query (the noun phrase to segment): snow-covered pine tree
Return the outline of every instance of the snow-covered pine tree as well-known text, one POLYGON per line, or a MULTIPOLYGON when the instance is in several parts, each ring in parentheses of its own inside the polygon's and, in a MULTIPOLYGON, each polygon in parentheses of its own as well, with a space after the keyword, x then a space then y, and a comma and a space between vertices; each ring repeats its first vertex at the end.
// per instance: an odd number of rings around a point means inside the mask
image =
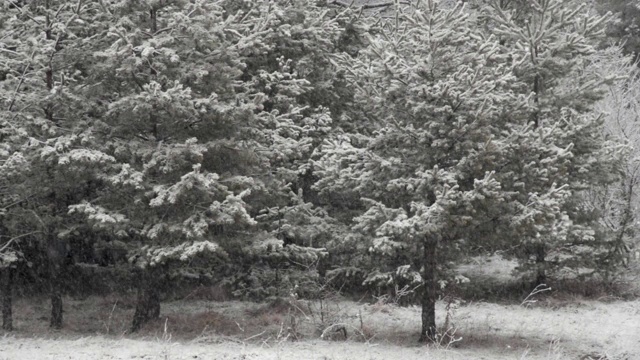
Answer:
POLYGON ((620 44, 626 54, 634 57, 636 64, 640 57, 640 5, 637 1, 631 0, 598 0, 593 2, 594 7, 603 15, 610 12, 614 16, 607 23, 607 33, 609 40, 620 44))
MULTIPOLYGON (((307 161, 318 138, 330 128, 332 119, 328 107, 321 107, 318 95, 331 93, 331 73, 323 69, 330 65, 327 57, 344 34, 336 19, 326 17, 327 10, 311 1, 298 2, 222 1, 197 2, 183 1, 142 3, 126 1, 101 2, 108 27, 108 46, 94 53, 95 63, 92 67, 92 82, 97 102, 104 105, 93 110, 101 115, 94 125, 99 144, 96 150, 113 156, 114 162, 98 177, 106 186, 100 195, 70 207, 71 212, 87 219, 96 231, 119 240, 131 247, 131 261, 140 271, 141 281, 132 330, 137 330, 147 321, 159 315, 159 287, 164 278, 186 263, 202 265, 200 270, 212 275, 216 263, 238 268, 262 257, 315 262, 322 251, 310 248, 313 242, 308 241, 284 248, 283 241, 273 238, 282 228, 273 226, 286 220, 291 227, 307 226, 289 215, 310 207, 292 187, 308 169, 307 161), (266 216, 263 225, 254 219, 269 212, 280 214, 276 219, 266 216), (258 235, 261 225, 269 232, 266 236, 258 235)), ((313 240, 307 231, 299 240, 313 240)), ((313 216, 302 222, 319 218, 313 216)))
POLYGON ((596 234, 598 216, 581 204, 584 191, 594 186, 606 186, 619 178, 621 161, 626 151, 616 142, 607 140, 602 129, 602 116, 593 109, 593 104, 605 94, 603 85, 615 81, 618 75, 598 72, 593 60, 599 51, 596 47, 603 35, 606 16, 592 15, 584 3, 552 0, 530 1, 526 9, 503 7, 499 1, 490 2, 484 11, 487 31, 497 37, 505 51, 510 52, 514 63, 514 73, 525 85, 521 94, 530 95, 529 124, 535 131, 518 142, 522 145, 511 153, 516 156, 503 170, 527 176, 523 195, 539 193, 553 184, 566 190, 567 197, 562 201, 557 214, 561 214, 555 225, 556 230, 542 231, 532 228, 532 232, 523 237, 517 252, 522 264, 520 269, 526 273, 532 273, 536 284, 544 283, 548 274, 563 268, 593 268, 593 258, 598 253, 604 239, 596 234))
POLYGON ((617 75, 623 79, 607 87, 607 91, 603 99, 595 105, 596 110, 604 114, 604 133, 610 137, 630 146, 628 155, 623 164, 623 174, 619 182, 603 186, 592 187, 584 198, 589 209, 599 215, 600 223, 603 227, 601 235, 604 239, 602 248, 594 259, 594 270, 610 281, 616 279, 616 275, 620 274, 621 265, 629 266, 634 254, 634 249, 638 248, 637 210, 639 205, 638 192, 638 183, 640 179, 640 134, 637 121, 640 109, 640 75, 631 55, 624 57, 620 56, 623 50, 615 46, 594 55, 592 63, 598 73, 609 75, 617 75))
POLYGON ((487 24, 486 14, 465 10, 463 3, 453 8, 440 8, 436 1, 427 1, 414 8, 400 8, 389 19, 369 19, 370 33, 368 47, 353 58, 345 56, 339 62, 356 92, 354 120, 359 131, 350 131, 325 142, 316 165, 319 180, 315 186, 322 196, 339 193, 362 200, 365 209, 353 219, 352 230, 368 245, 370 256, 376 256, 376 268, 365 281, 384 284, 402 281, 420 285, 422 300, 422 321, 421 340, 436 340, 435 304, 439 287, 453 280, 445 275, 449 262, 473 247, 505 248, 526 243, 545 243, 559 238, 592 236, 593 229, 573 223, 574 212, 567 206, 573 195, 597 170, 613 174, 614 162, 602 156, 604 144, 601 129, 588 112, 587 97, 598 98, 597 84, 580 77, 585 82, 568 84, 568 76, 576 77, 578 70, 568 55, 574 46, 583 49, 579 28, 558 26, 556 15, 568 12, 584 21, 586 32, 594 31, 600 20, 555 4, 552 15, 543 18, 541 24, 552 28, 538 33, 521 29, 500 30, 503 25, 487 24), (527 39, 541 41, 548 38, 568 41, 536 53, 525 40, 518 42, 502 36, 512 32, 527 39), (531 64, 531 53, 546 62, 531 64), (555 92, 541 93, 542 86, 548 89, 557 84, 555 92), (583 95, 582 100, 562 95, 583 95))
POLYGON ((12 238, 32 239, 39 243, 39 251, 43 256, 37 259, 27 259, 47 275, 52 305, 51 326, 59 329, 62 325, 61 279, 68 253, 67 244, 59 235, 71 225, 66 208, 95 190, 93 171, 114 159, 90 148, 93 138, 91 132, 91 101, 87 100, 87 70, 93 47, 100 43, 101 22, 94 17, 97 3, 89 3, 48 0, 43 1, 5 1, 0 6, 0 118, 2 126, 1 179, 11 197, 4 219, 12 238))
POLYGON ((366 210, 353 220, 353 230, 363 235, 362 240, 369 239, 368 246, 372 256, 379 256, 377 268, 366 281, 388 283, 400 278, 422 286, 422 340, 436 339, 435 308, 440 270, 457 249, 489 235, 489 225, 500 223, 505 218, 521 212, 511 193, 502 190, 495 173, 496 167, 509 143, 506 129, 508 122, 521 123, 527 119, 507 119, 507 114, 517 114, 528 105, 525 98, 515 93, 520 84, 513 77, 507 54, 500 53, 496 38, 486 38, 476 30, 473 20, 463 8, 441 9, 431 0, 414 9, 397 12, 396 17, 384 20, 370 19, 371 33, 368 47, 355 58, 344 56, 340 62, 351 85, 357 88, 355 101, 362 115, 354 120, 360 130, 325 142, 320 160, 316 164, 320 179, 315 186, 321 194, 342 193, 362 199, 366 210))

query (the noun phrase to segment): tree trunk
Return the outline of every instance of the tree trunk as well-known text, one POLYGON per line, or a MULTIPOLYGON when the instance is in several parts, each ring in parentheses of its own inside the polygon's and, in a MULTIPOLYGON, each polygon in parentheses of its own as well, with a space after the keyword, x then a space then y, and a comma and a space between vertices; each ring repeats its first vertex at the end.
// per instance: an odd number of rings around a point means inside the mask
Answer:
POLYGON ((51 295, 51 316, 50 327, 54 329, 61 329, 63 322, 63 305, 61 293, 58 291, 54 291, 51 295))
POLYGON ((63 322, 63 307, 61 286, 60 275, 60 265, 53 261, 50 267, 50 277, 49 282, 50 288, 51 310, 50 327, 54 329, 61 329, 63 322))
POLYGON ((66 243, 57 238, 56 232, 52 226, 49 230, 49 234, 47 240, 47 250, 49 292, 51 303, 51 310, 50 327, 54 329, 61 329, 63 322, 62 282, 62 273, 67 253, 66 243))
POLYGON ((546 257, 546 252, 544 244, 538 244, 535 251, 536 259, 537 274, 534 287, 543 284, 545 284, 547 280, 546 275, 545 267, 546 257))
POLYGON ((155 271, 143 271, 139 284, 137 298, 136 309, 133 318, 132 325, 130 331, 132 333, 136 332, 142 328, 147 323, 151 320, 159 318, 160 312, 160 304, 159 289, 162 283, 160 275, 163 275, 155 271))
POLYGON ((2 301, 2 314, 3 320, 2 329, 8 331, 13 330, 12 315, 12 297, 13 281, 14 271, 11 267, 7 267, 0 272, 2 279, 1 283, 2 301))
POLYGON ((425 239, 423 246, 423 265, 424 269, 423 276, 423 284, 421 304, 422 306, 422 327, 419 342, 436 341, 436 332, 435 309, 437 295, 436 268, 437 262, 436 258, 437 252, 437 243, 436 239, 425 239))

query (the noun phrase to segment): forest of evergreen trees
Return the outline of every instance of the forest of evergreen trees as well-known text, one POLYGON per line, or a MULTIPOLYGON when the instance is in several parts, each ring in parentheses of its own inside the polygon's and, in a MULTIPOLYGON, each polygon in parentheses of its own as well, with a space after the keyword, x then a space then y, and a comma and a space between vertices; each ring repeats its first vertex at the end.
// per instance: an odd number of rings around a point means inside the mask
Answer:
POLYGON ((636 216, 640 139, 637 122, 640 111, 637 64, 639 5, 630 1, 499 0, 392 2, 382 7, 312 0, 97 0, 3 0, 0 6, 0 270, 4 330, 12 330, 12 294, 39 293, 51 297, 50 327, 63 328, 63 297, 70 292, 95 293, 122 291, 137 296, 132 332, 160 314, 160 303, 167 289, 193 284, 217 284, 239 298, 257 300, 290 295, 313 297, 328 286, 354 292, 383 291, 409 285, 422 309, 422 340, 434 339, 436 333, 435 304, 444 289, 469 281, 455 272, 456 264, 472 256, 496 252, 519 263, 517 278, 531 288, 555 279, 568 269, 582 277, 608 281, 621 273, 637 251, 636 216))

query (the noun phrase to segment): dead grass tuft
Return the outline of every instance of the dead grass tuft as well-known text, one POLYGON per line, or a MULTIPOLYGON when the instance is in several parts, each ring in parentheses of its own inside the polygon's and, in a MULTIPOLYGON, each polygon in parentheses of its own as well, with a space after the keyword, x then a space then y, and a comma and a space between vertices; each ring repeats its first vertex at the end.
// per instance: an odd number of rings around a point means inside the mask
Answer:
POLYGON ((614 281, 607 281, 606 280, 596 277, 586 279, 572 278, 559 279, 551 282, 551 286, 558 290, 554 292, 554 297, 566 297, 575 296, 587 299, 595 299, 602 301, 630 300, 635 298, 639 295, 634 288, 632 284, 622 279, 614 281))
POLYGON ((223 302, 228 301, 233 299, 233 297, 229 290, 220 285, 209 285, 211 286, 200 285, 195 288, 184 294, 179 294, 175 296, 177 299, 186 300, 202 300, 219 302, 223 302))
POLYGON ((247 314, 254 317, 273 314, 286 314, 304 308, 305 306, 302 302, 294 299, 275 298, 266 304, 252 309, 247 309, 247 314))
POLYGON ((126 295, 113 293, 100 297, 91 297, 84 299, 75 301, 73 302, 80 303, 85 304, 85 305, 94 303, 96 307, 103 308, 108 308, 112 306, 117 303, 117 307, 121 309, 135 309, 136 305, 136 298, 135 294, 126 295))
POLYGON ((213 311, 203 311, 205 312, 186 314, 170 314, 150 322, 141 329, 140 335, 144 336, 146 335, 157 336, 166 332, 170 333, 174 338, 185 339, 193 339, 204 333, 212 333, 227 336, 238 335, 241 331, 237 323, 233 320, 223 315, 213 311))
POLYGON ((285 319, 285 315, 281 313, 262 313, 252 317, 249 321, 251 324, 259 326, 264 326, 277 325, 283 323, 285 319))
POLYGON ((380 312, 381 313, 388 314, 392 313, 396 305, 387 302, 383 300, 378 299, 375 303, 371 304, 368 308, 370 313, 376 313, 380 312))

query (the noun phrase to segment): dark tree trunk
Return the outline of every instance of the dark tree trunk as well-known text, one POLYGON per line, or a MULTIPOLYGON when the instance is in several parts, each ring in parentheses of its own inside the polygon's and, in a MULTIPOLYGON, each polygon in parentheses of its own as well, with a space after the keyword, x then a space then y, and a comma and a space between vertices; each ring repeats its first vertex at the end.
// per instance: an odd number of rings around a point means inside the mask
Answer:
POLYGON ((2 329, 8 331, 13 330, 12 315, 12 297, 13 281, 14 271, 11 267, 7 267, 0 272, 2 279, 1 283, 2 301, 2 314, 3 320, 2 329))
POLYGON ((159 317, 160 313, 160 299, 159 292, 162 281, 162 274, 157 271, 144 271, 140 278, 137 297, 136 308, 134 315, 130 332, 136 332, 142 328, 148 322, 159 317))
POLYGON ((61 295, 58 291, 57 293, 51 293, 51 316, 50 327, 56 329, 61 329, 63 322, 63 304, 61 295))
POLYGON ((61 329, 63 324, 63 312, 62 289, 62 274, 67 254, 67 248, 65 242, 57 238, 56 232, 53 227, 49 231, 47 242, 47 250, 49 291, 51 302, 51 310, 50 327, 54 329, 61 329))
POLYGON ((50 269, 50 277, 49 282, 50 288, 51 310, 50 327, 54 329, 61 329, 63 322, 63 307, 61 286, 60 275, 60 264, 52 262, 50 269))
POLYGON ((423 276, 423 284, 421 304, 422 308, 422 327, 419 341, 423 342, 436 340, 436 329, 435 308, 437 296, 436 269, 437 262, 436 258, 437 252, 437 240, 433 239, 426 239, 423 244, 423 265, 424 269, 423 276))
POLYGON ((535 282, 534 286, 539 286, 537 285, 545 284, 547 280, 545 268, 546 256, 546 252, 544 244, 537 245, 535 250, 536 260, 535 259, 537 269, 537 273, 535 282))

